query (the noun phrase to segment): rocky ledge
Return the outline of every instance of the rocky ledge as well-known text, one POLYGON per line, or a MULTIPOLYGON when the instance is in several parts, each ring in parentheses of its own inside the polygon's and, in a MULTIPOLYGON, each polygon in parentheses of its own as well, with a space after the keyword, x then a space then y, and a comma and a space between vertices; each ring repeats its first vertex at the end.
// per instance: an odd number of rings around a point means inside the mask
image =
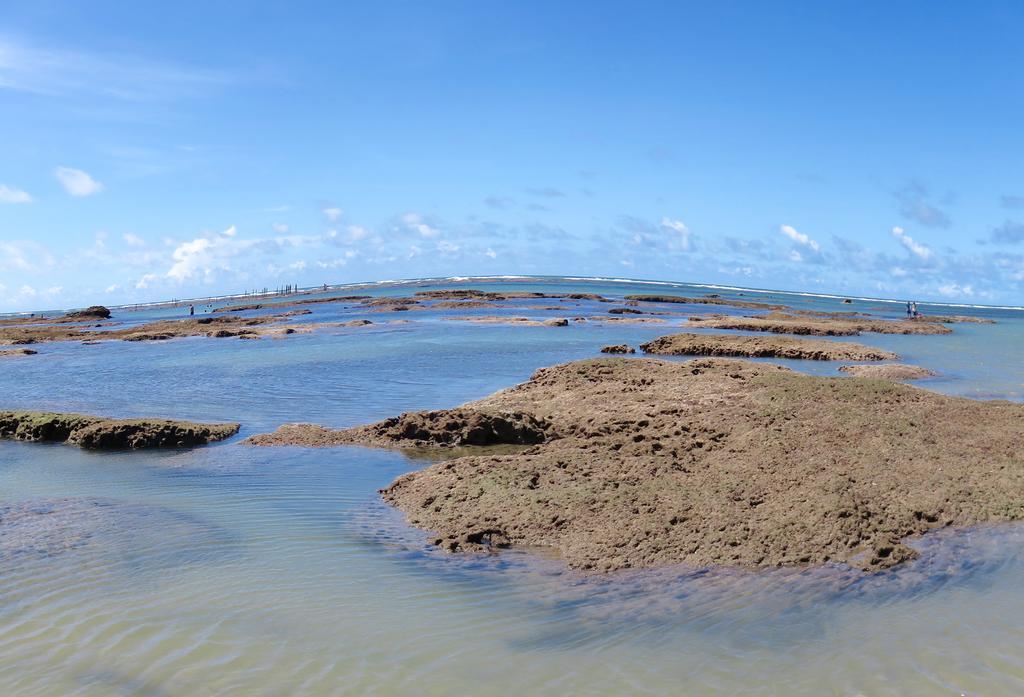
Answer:
POLYGON ((784 313, 772 313, 766 316, 750 317, 730 317, 720 316, 700 320, 700 326, 710 328, 801 335, 832 336, 855 336, 865 332, 888 334, 921 335, 949 334, 951 330, 942 323, 908 320, 901 321, 844 317, 828 317, 822 316, 811 319, 784 313))
POLYGON ((348 429, 334 430, 311 424, 285 424, 272 433, 254 436, 246 440, 248 444, 262 446, 295 445, 306 447, 327 447, 351 444, 406 448, 483 446, 536 444, 544 441, 548 431, 548 424, 529 415, 513 412, 498 413, 474 409, 447 410, 407 413, 375 424, 348 429))
POLYGON ((32 349, 19 348, 17 349, 10 349, 0 350, 0 357, 27 356, 32 355, 36 355, 38 352, 32 349))
POLYGON ((450 551, 490 551, 510 546, 554 548, 572 568, 601 571, 674 564, 761 567, 842 563, 868 571, 881 570, 916 556, 906 539, 938 528, 1024 519, 1024 460, 1017 446, 1024 434, 1024 405, 949 397, 885 380, 812 377, 778 366, 722 358, 672 362, 650 359, 601 358, 538 370, 528 382, 453 410, 407 414, 372 425, 339 431, 298 424, 251 440, 260 444, 415 446, 520 445, 514 452, 475 451, 402 476, 381 492, 385 500, 403 510, 412 524, 433 532, 432 542, 450 551))
POLYGON ((625 344, 620 344, 618 345, 609 345, 603 346, 600 350, 601 353, 612 354, 635 354, 635 348, 625 344))
POLYGON ((641 350, 649 354, 674 355, 753 357, 768 357, 792 359, 867 361, 893 360, 897 357, 894 353, 855 343, 773 336, 748 336, 744 335, 681 333, 661 337, 641 345, 641 350))
POLYGON ((854 376, 860 377, 898 381, 921 379, 937 376, 935 372, 919 366, 904 364, 890 363, 888 364, 860 365, 848 365, 840 366, 838 370, 854 376))
MULTIPOLYGON (((811 377, 778 366, 723 359, 700 359, 682 363, 645 359, 603 358, 540 369, 528 382, 464 407, 461 412, 515 413, 518 419, 544 425, 544 442, 514 454, 462 456, 401 477, 381 493, 385 499, 405 512, 412 524, 435 532, 434 542, 451 551, 490 550, 511 545, 554 547, 571 567, 602 571, 673 564, 761 567, 842 563, 873 572, 916 556, 904 540, 937 528, 1024 519, 1024 457, 1017 446, 1024 435, 1024 405, 954 398, 883 380, 811 377)), ((368 445, 398 424, 391 420, 362 430, 368 445)))
POLYGON ((785 306, 781 305, 752 301, 731 300, 722 298, 717 295, 694 297, 667 295, 626 295, 625 300, 634 302, 684 304, 716 305, 750 309, 784 310, 785 306))
POLYGON ((65 442, 89 449, 126 449, 191 447, 225 439, 237 433, 240 424, 209 424, 157 419, 113 419, 88 415, 29 411, 0 411, 0 438, 37 442, 65 442))

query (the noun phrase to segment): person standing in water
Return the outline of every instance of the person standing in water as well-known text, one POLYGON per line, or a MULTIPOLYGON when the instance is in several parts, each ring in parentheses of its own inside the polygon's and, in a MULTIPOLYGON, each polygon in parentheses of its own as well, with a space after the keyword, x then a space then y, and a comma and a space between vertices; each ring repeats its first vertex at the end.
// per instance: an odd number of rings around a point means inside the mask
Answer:
POLYGON ((916 302, 912 302, 911 307, 912 305, 912 318, 916 320, 919 316, 918 308, 917 307, 916 302))
POLYGON ((912 308, 911 301, 907 301, 906 306, 906 312, 908 319, 912 317, 912 308))
POLYGON ((194 305, 190 305, 189 308, 189 314, 190 316, 194 316, 194 305))

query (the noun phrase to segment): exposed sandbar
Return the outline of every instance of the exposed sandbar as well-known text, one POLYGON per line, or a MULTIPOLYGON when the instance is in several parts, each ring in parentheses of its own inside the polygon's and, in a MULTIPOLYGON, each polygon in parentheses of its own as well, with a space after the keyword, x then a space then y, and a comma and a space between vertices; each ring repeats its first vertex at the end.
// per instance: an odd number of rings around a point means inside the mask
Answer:
POLYGON ((0 411, 0 438, 38 442, 65 442, 89 449, 129 449, 190 447, 225 439, 238 432, 239 423, 211 424, 159 419, 115 419, 79 414, 25 411, 0 411))
POLYGON ((641 350, 648 354, 710 356, 755 357, 770 357, 791 359, 869 361, 891 360, 898 357, 894 353, 855 343, 785 337, 751 336, 727 334, 711 334, 681 333, 660 337, 641 345, 641 350))

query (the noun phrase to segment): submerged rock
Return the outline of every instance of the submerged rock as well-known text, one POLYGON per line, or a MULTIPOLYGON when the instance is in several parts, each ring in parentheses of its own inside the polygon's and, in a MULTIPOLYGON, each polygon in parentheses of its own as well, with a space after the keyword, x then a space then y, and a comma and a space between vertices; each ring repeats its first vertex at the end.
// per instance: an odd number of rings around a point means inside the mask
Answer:
POLYGON ((0 503, 0 563, 21 563, 31 558, 49 558, 77 550, 90 552, 113 560, 119 557, 130 558, 134 573, 138 573, 140 560, 156 567, 192 563, 206 557, 223 555, 233 543, 225 531, 185 513, 162 507, 84 497, 80 498, 52 498, 0 503))
MULTIPOLYGON (((452 551, 492 549, 512 545, 556 548, 570 567, 603 571, 674 564, 759 567, 819 565, 838 561, 867 571, 888 568, 916 555, 904 540, 942 527, 1024 519, 1024 459, 1018 447, 1024 435, 1024 405, 949 397, 892 382, 854 378, 815 378, 778 366, 733 360, 703 359, 681 363, 644 359, 606 358, 565 364, 537 371, 528 382, 463 407, 462 412, 512 413, 545 425, 543 442, 514 454, 462 456, 400 477, 381 494, 404 512, 412 524, 436 532, 435 543, 452 551)), ((347 440, 380 445, 379 433, 400 429, 401 419, 349 431, 347 440)))
POLYGON ((21 349, 14 349, 0 350, 0 357, 24 356, 35 355, 39 352, 32 349, 19 348, 21 349))
POLYGON ((892 360, 898 357, 894 353, 854 343, 784 337, 752 336, 725 334, 708 334, 683 333, 660 337, 641 345, 641 350, 649 354, 672 355, 771 357, 791 359, 870 361, 892 360))
POLYGON ((115 419, 77 414, 23 411, 0 411, 0 438, 37 442, 65 442, 89 449, 126 449, 191 447, 225 439, 237 433, 240 424, 209 424, 157 419, 115 419))

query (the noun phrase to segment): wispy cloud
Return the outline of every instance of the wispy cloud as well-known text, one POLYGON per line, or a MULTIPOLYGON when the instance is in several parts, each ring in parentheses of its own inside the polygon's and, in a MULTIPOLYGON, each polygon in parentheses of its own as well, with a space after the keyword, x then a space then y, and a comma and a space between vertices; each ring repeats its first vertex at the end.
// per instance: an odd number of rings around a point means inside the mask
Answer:
POLYGON ((926 246, 917 242, 905 232, 903 228, 897 226, 892 228, 892 234, 912 255, 923 261, 927 261, 931 259, 933 255, 932 250, 926 246))
POLYGON ((999 243, 1012 244, 1016 244, 1024 241, 1024 223, 1010 220, 1006 220, 1003 224, 994 229, 992 233, 992 241, 999 243))
POLYGON ((510 208, 514 205, 514 200, 508 197, 496 196, 489 196, 484 199, 484 204, 493 209, 502 210, 510 208))
POLYGON ((1004 195, 1000 197, 1000 205, 1006 209, 1024 209, 1024 196, 1014 195, 1004 195))
POLYGON ((88 173, 83 170, 62 166, 53 171, 55 176, 69 195, 77 197, 86 197, 97 193, 103 190, 103 184, 96 180, 88 173))
POLYGON ((667 217, 663 217, 660 224, 662 228, 674 234, 670 242, 670 246, 677 247, 684 251, 689 251, 691 244, 690 239, 691 233, 689 228, 680 220, 674 220, 667 217))
MULTIPOLYGON (((900 213, 905 217, 926 226, 944 228, 949 227, 951 223, 948 214, 933 202, 929 189, 920 182, 912 181, 894 193, 897 200, 900 213)), ((948 193, 944 198, 945 203, 952 199, 952 195, 948 193)))
POLYGON ((33 200, 32 196, 23 190, 9 187, 0 183, 0 203, 15 204, 31 203, 33 200))
POLYGON ((565 193, 558 189, 551 187, 542 187, 538 188, 527 188, 526 192, 531 195, 546 198, 557 198, 564 197, 565 193))
POLYGON ((780 233, 794 242, 799 245, 807 248, 815 252, 820 252, 821 250, 819 243, 812 239, 806 234, 798 231, 790 225, 781 225, 779 229, 780 233))
POLYGON ((408 229, 417 233, 425 238, 436 238, 441 234, 439 229, 428 224, 422 215, 414 212, 410 212, 401 216, 401 223, 408 229))
POLYGON ((210 87, 234 82, 238 78, 227 73, 198 67, 154 61, 138 55, 116 55, 39 46, 7 38, 0 38, 0 89, 16 90, 49 96, 64 96, 87 95, 131 101, 157 101, 199 94, 210 87))

